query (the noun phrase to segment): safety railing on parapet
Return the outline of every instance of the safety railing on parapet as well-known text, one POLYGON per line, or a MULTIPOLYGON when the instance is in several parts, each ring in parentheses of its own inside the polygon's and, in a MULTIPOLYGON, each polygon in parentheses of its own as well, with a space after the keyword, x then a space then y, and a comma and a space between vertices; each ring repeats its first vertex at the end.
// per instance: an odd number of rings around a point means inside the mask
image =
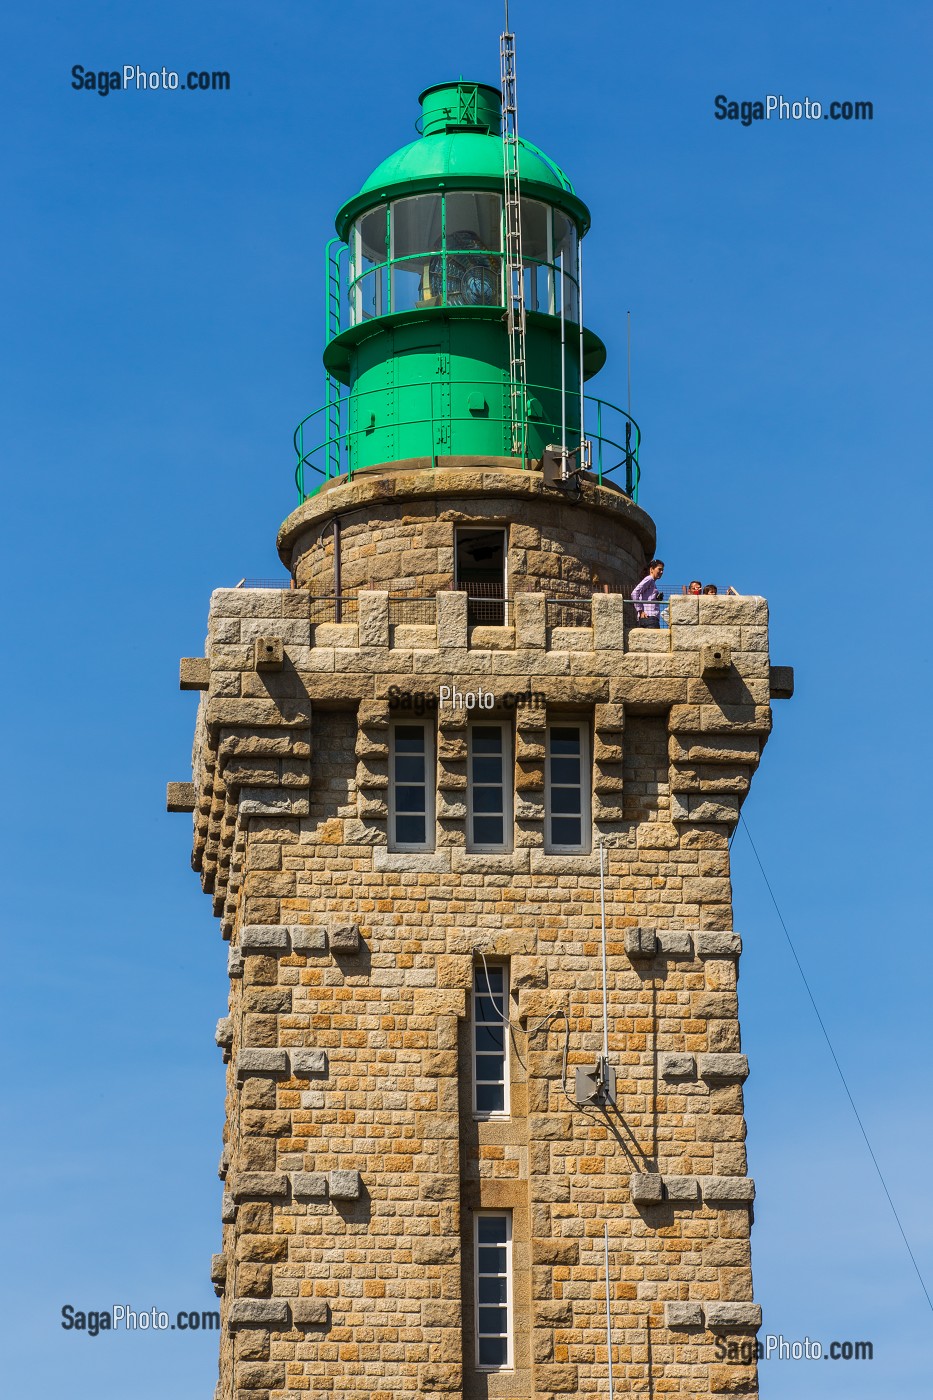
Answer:
MULTIPOLYGON (((474 411, 456 414, 447 406, 435 412, 435 394, 423 394, 425 384, 395 384, 395 390, 418 389, 430 403, 430 412, 421 417, 398 419, 380 425, 366 410, 366 399, 377 400, 381 411, 384 405, 386 390, 382 388, 344 396, 336 401, 330 400, 300 421, 293 437, 297 458, 295 478, 300 504, 313 492, 307 489, 306 472, 322 477, 315 490, 327 479, 354 475, 356 450, 360 441, 382 427, 396 431, 423 429, 431 450, 428 454, 436 467, 441 444, 439 431, 457 423, 477 425, 474 411), (357 422, 364 426, 348 427, 350 402, 354 404, 357 422)), ((584 439, 590 444, 591 460, 584 465, 601 482, 623 472, 624 492, 637 502, 641 471, 639 463, 641 433, 637 423, 627 412, 604 400, 585 394, 584 439)), ((529 414, 526 426, 558 443, 565 424, 529 414)), ((489 393, 489 381, 456 380, 456 388, 489 393)), ((528 384, 529 397, 554 394, 554 386, 528 384)), ((510 416, 490 417, 487 410, 482 422, 497 423, 511 432, 510 416)), ((579 427, 571 424, 566 445, 573 451, 579 443, 579 427)), ((577 395, 567 402, 578 405, 577 395)), ((445 392, 453 386, 445 382, 445 392)), ((443 396, 449 406, 448 392, 443 396)))

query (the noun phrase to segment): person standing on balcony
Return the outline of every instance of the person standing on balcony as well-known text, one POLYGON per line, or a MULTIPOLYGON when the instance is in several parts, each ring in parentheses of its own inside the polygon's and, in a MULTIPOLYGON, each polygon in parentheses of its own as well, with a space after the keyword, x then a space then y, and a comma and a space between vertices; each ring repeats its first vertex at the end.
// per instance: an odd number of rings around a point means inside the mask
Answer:
POLYGON ((632 590, 632 599, 636 607, 636 626, 656 628, 660 628, 660 604, 664 596, 657 588, 657 582, 664 573, 664 561, 655 559, 650 562, 648 574, 632 590))

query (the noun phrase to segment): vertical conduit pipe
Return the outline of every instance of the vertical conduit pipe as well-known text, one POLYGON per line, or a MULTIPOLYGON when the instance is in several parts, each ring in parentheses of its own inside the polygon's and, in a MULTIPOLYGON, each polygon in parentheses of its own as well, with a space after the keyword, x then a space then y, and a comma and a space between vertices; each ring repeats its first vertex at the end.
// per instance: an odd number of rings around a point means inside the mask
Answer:
MULTIPOLYGON (((567 440, 566 431, 566 331, 565 308, 565 256, 562 250, 560 257, 560 286, 559 290, 560 300, 561 358, 561 446, 562 455, 566 453, 567 440)), ((563 476, 565 461, 563 455, 561 469, 563 476)))
POLYGON ((608 1400, 614 1400, 614 1380, 612 1354, 611 1298, 610 1291, 609 1264, 609 1241, 608 1222, 604 1221, 605 1292, 607 1346, 608 1376, 608 1400))
POLYGON ((577 290, 578 296, 579 362, 579 418, 580 436, 579 459, 578 466, 581 471, 585 465, 584 456, 585 433, 584 350, 583 300, 582 249, 583 240, 579 237, 577 246, 578 254, 577 272, 578 282, 577 290))
POLYGON ((608 1015, 607 980, 606 923, 605 887, 605 846, 600 844, 600 896, 601 930, 602 984, 603 1014, 603 1060, 608 1061, 608 1015))

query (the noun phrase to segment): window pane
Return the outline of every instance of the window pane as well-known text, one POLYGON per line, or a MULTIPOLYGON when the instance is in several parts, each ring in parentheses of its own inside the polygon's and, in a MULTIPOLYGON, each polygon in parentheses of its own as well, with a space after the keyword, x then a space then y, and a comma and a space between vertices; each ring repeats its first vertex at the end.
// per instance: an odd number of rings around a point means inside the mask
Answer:
POLYGON ((449 246, 463 246, 450 242, 459 233, 469 233, 475 241, 473 245, 477 248, 494 252, 501 252, 501 198, 497 195, 488 193, 454 192, 447 195, 446 226, 449 246))
POLYGON ((478 846, 499 846, 504 844, 504 825, 501 817, 495 817, 475 816, 473 824, 473 843, 478 846))
POLYGON ((558 788, 552 788, 550 805, 553 813, 561 815, 581 815, 581 793, 579 788, 558 788))
POLYGON ((425 728, 420 725, 398 725, 395 730, 395 744, 396 752, 425 752, 425 728))
POLYGON ((476 1084, 476 1112, 483 1114, 504 1112, 505 1103, 504 1086, 491 1084, 476 1084))
POLYGON ((578 284, 570 276, 565 276, 560 279, 563 290, 564 313, 565 319, 575 323, 579 323, 578 284))
POLYGON ((478 1281, 478 1303, 488 1305, 507 1302, 507 1279, 503 1277, 491 1277, 479 1276, 478 1281))
POLYGON ((568 754, 581 752, 581 736, 580 729, 576 727, 553 727, 550 732, 550 749, 552 754, 568 754))
POLYGON ((508 1328, 508 1313, 506 1307, 486 1307, 482 1306, 478 1308, 479 1318, 479 1330, 483 1333, 500 1333, 506 1336, 508 1328))
POLYGON ((477 1054, 475 1062, 477 1081, 495 1082, 503 1080, 504 1070, 504 1055, 500 1053, 496 1055, 488 1054, 477 1054))
POLYGON ((501 995, 503 988, 504 968, 499 965, 489 965, 485 963, 480 967, 476 968, 476 983, 477 987, 494 994, 501 995))
POLYGON ((501 754, 503 750, 503 730, 498 726, 493 727, 475 726, 471 732, 473 750, 474 754, 501 754))
POLYGON ((501 756, 495 755, 484 755, 474 753, 472 768, 472 776, 474 783, 501 784, 503 775, 503 765, 501 756))
POLYGON ((396 259, 435 251, 440 248, 441 232, 441 199, 439 195, 423 195, 397 201, 392 206, 392 258, 396 259))
POLYGON ((524 258, 545 262, 552 261, 549 255, 550 233, 550 208, 537 200, 521 199, 522 251, 524 258))
POLYGON ((504 1049, 504 1028, 487 1025, 478 1025, 475 1029, 475 1041, 476 1049, 479 1054, 485 1052, 490 1053, 495 1052, 501 1055, 504 1049))
MULTIPOLYGON (((503 1002, 501 997, 490 998, 483 995, 477 995, 475 1015, 478 1022, 485 1022, 500 1023, 503 1019, 503 1002)), ((485 982, 481 980, 477 985, 484 986, 485 982)))
POLYGON ((387 225, 385 204, 365 214, 357 221, 359 264, 356 272, 361 273, 376 264, 385 262, 387 258, 386 230, 387 225))
MULTIPOLYGON (((506 1216, 483 1215, 478 1217, 478 1232, 477 1237, 480 1244, 495 1243, 503 1243, 508 1239, 507 1222, 506 1216)), ((498 1264, 493 1271, 498 1272, 504 1270, 505 1266, 504 1252, 501 1257, 501 1270, 498 1264)), ((487 1272, 481 1264, 481 1272, 487 1272)))
POLYGON ((552 844, 556 846, 579 846, 582 842, 582 824, 579 818, 559 817, 554 817, 551 824, 552 844))
MULTIPOLYGON (((432 287, 432 255, 439 251, 441 244, 441 196, 425 195, 397 201, 391 206, 392 312, 403 311, 430 304, 437 300, 439 290, 432 287)), ((433 261, 440 265, 440 260, 434 256, 433 261)))
POLYGON ((575 225, 564 213, 555 209, 553 213, 554 227, 554 261, 561 260, 565 270, 570 277, 577 279, 577 233, 575 225))
POLYGON ((396 842, 405 845, 424 844, 426 840, 426 824, 424 816, 398 815, 395 822, 396 842))
POLYGON ((507 1338, 479 1337, 479 1364, 483 1366, 498 1367, 505 1366, 507 1359, 507 1338))
POLYGON ((551 782, 557 784, 578 784, 580 780, 580 761, 578 757, 551 757, 551 782))
POLYGON ((395 808, 400 813, 425 813, 425 790, 423 785, 414 786, 410 785, 395 785, 395 808))
POLYGON ((474 790, 473 797, 473 810, 479 814, 501 814, 503 803, 502 787, 479 787, 474 790))

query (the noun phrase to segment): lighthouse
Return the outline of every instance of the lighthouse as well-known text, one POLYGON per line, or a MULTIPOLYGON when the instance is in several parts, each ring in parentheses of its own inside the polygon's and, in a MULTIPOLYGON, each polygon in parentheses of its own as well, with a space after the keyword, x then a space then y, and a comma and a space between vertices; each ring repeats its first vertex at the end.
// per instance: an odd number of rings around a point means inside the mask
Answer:
MULTIPOLYGON (((277 533, 290 586, 219 588, 211 597, 206 655, 181 661, 181 688, 200 691, 191 781, 169 784, 169 809, 193 812, 193 861, 226 942, 226 1002, 215 1033, 227 1072, 219 1237, 211 1274, 223 1304, 218 1400, 282 1400, 293 1394, 429 1400, 654 1394, 685 1400, 757 1391, 750 1242, 754 1185, 748 1173, 737 983, 742 941, 732 922, 729 841, 771 725, 771 700, 791 694, 790 668, 770 666, 764 598, 672 596, 659 628, 643 628, 629 597, 655 552, 655 526, 643 507, 641 431, 630 415, 592 392, 607 353, 584 319, 583 250, 591 214, 559 164, 517 132, 511 35, 504 35, 502 89, 460 79, 422 92, 417 139, 386 158, 341 207, 326 255, 324 394, 295 431, 297 503, 277 533)), ((595 325, 608 314, 599 287, 587 286, 585 306, 595 325)))

